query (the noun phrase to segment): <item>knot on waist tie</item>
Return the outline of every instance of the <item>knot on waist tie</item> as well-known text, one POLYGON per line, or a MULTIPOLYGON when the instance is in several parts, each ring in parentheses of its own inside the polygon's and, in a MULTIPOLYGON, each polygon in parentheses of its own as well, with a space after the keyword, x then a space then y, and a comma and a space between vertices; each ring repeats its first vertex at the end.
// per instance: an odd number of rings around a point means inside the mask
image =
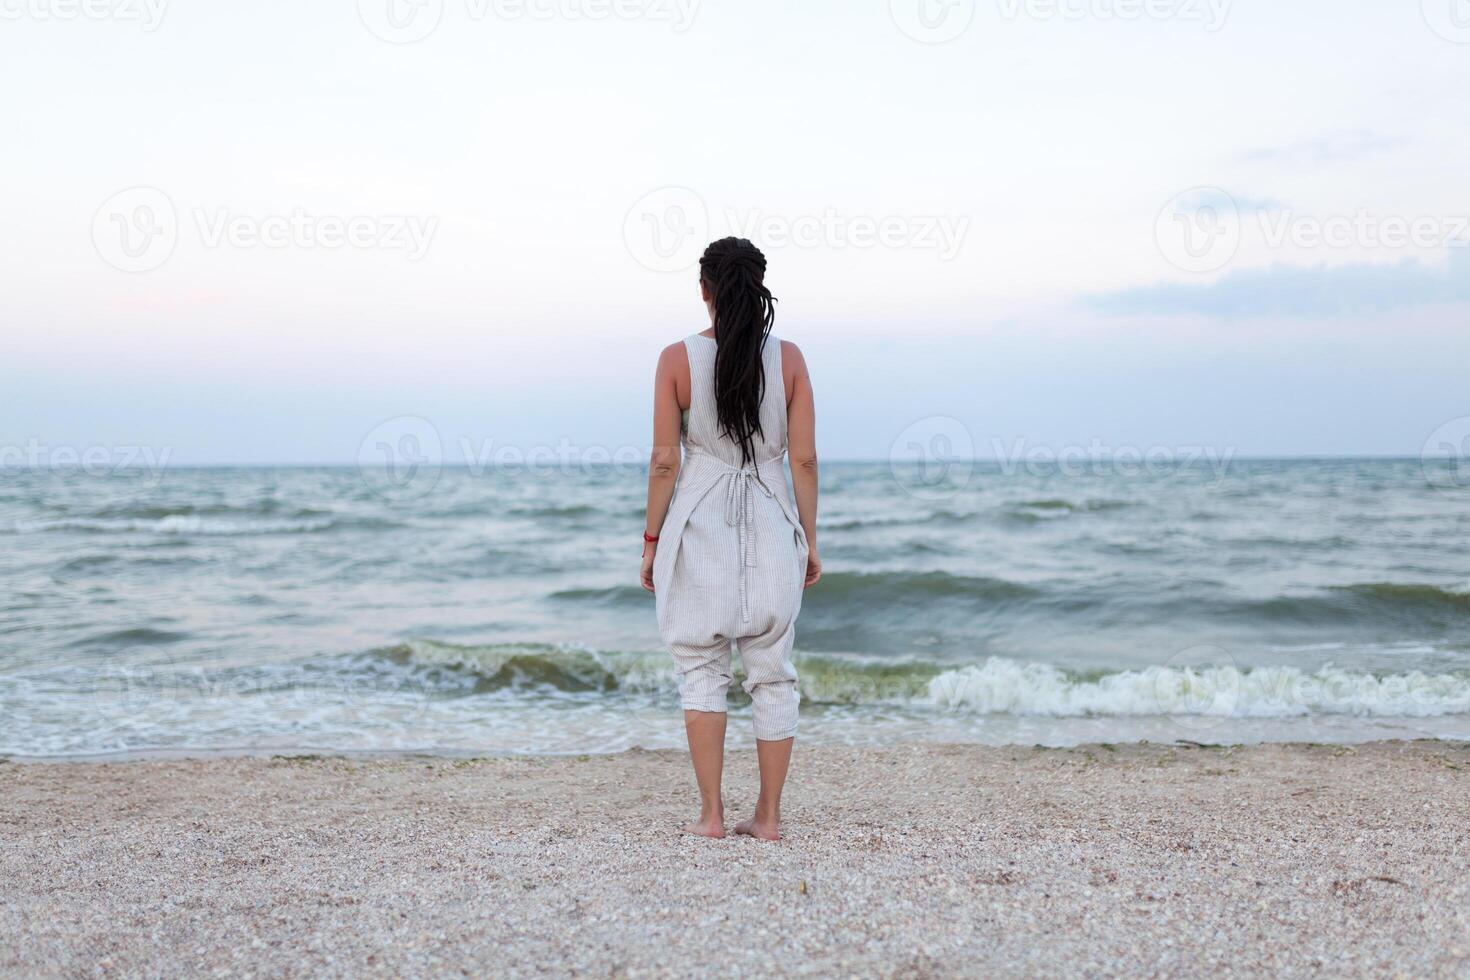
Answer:
POLYGON ((767 497, 774 497, 773 492, 754 469, 731 469, 727 484, 726 519, 728 525, 736 527, 738 532, 740 559, 739 591, 742 623, 750 621, 747 575, 747 569, 756 565, 754 498, 752 494, 752 485, 767 497))

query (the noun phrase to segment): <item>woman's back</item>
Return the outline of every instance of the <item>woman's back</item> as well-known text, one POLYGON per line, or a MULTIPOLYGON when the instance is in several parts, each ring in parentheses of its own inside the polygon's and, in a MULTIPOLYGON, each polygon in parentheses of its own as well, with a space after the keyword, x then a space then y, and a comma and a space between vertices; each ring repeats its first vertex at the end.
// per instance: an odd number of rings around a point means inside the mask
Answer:
MULTIPOLYGON (((697 333, 684 341, 688 356, 690 373, 690 404, 683 430, 683 444, 687 452, 708 454, 733 467, 742 467, 742 451, 740 445, 723 432, 718 417, 715 390, 715 364, 718 353, 718 342, 712 337, 697 333)), ((751 435, 755 458, 750 463, 761 464, 783 457, 787 447, 787 409, 780 340, 771 334, 766 340, 762 354, 764 388, 760 405, 760 429, 751 435)))

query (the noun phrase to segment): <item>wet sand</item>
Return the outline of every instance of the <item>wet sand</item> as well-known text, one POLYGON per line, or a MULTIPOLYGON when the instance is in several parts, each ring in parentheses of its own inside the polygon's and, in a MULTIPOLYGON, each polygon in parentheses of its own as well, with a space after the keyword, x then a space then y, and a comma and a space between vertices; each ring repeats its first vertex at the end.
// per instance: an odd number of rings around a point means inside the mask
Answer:
MULTIPOLYGON (((694 813, 693 781, 682 753, 634 752, 611 756, 471 760, 235 759, 94 764, 0 764, 0 973, 55 976, 198 975, 347 976, 533 974, 616 976, 767 973, 830 975, 1470 975, 1470 743, 1413 742, 1351 746, 1000 748, 918 745, 882 749, 798 748, 785 813, 786 841, 690 839, 675 830, 694 813)), ((746 749, 729 760, 726 781, 730 823, 754 802, 754 754, 746 749)))

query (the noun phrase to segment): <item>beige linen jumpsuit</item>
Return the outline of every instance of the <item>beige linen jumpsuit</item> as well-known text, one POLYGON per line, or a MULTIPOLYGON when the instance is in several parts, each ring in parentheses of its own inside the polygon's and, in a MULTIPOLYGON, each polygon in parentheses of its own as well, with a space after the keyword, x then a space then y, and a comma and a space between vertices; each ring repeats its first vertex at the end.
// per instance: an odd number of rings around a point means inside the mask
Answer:
POLYGON ((791 654, 805 575, 808 545, 788 493, 784 464, 787 447, 787 411, 779 339, 767 338, 762 357, 766 381, 760 411, 762 432, 754 438, 755 460, 742 468, 740 445, 720 433, 714 396, 715 339, 696 334, 685 340, 691 375, 691 402, 683 436, 684 458, 669 511, 662 527, 653 572, 658 624, 663 641, 670 647, 680 676, 680 698, 685 709, 724 713, 731 676, 731 641, 737 646, 747 675, 743 686, 753 701, 755 738, 776 741, 796 734, 799 699, 791 654))

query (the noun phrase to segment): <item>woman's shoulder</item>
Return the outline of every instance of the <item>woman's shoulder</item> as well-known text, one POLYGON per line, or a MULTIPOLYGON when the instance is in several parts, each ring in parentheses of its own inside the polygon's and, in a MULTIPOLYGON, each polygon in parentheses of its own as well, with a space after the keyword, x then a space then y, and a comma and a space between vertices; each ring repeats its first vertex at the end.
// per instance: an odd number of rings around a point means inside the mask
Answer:
POLYGON ((670 377, 686 384, 690 374, 690 363, 687 348, 683 340, 665 346, 660 353, 657 370, 659 377, 670 377))
POLYGON ((660 353, 660 364, 681 361, 687 364, 688 358, 688 351, 685 338, 665 346, 660 353))
POLYGON ((803 353, 795 343, 781 338, 779 342, 783 374, 789 379, 793 377, 806 374, 806 366, 803 353))

